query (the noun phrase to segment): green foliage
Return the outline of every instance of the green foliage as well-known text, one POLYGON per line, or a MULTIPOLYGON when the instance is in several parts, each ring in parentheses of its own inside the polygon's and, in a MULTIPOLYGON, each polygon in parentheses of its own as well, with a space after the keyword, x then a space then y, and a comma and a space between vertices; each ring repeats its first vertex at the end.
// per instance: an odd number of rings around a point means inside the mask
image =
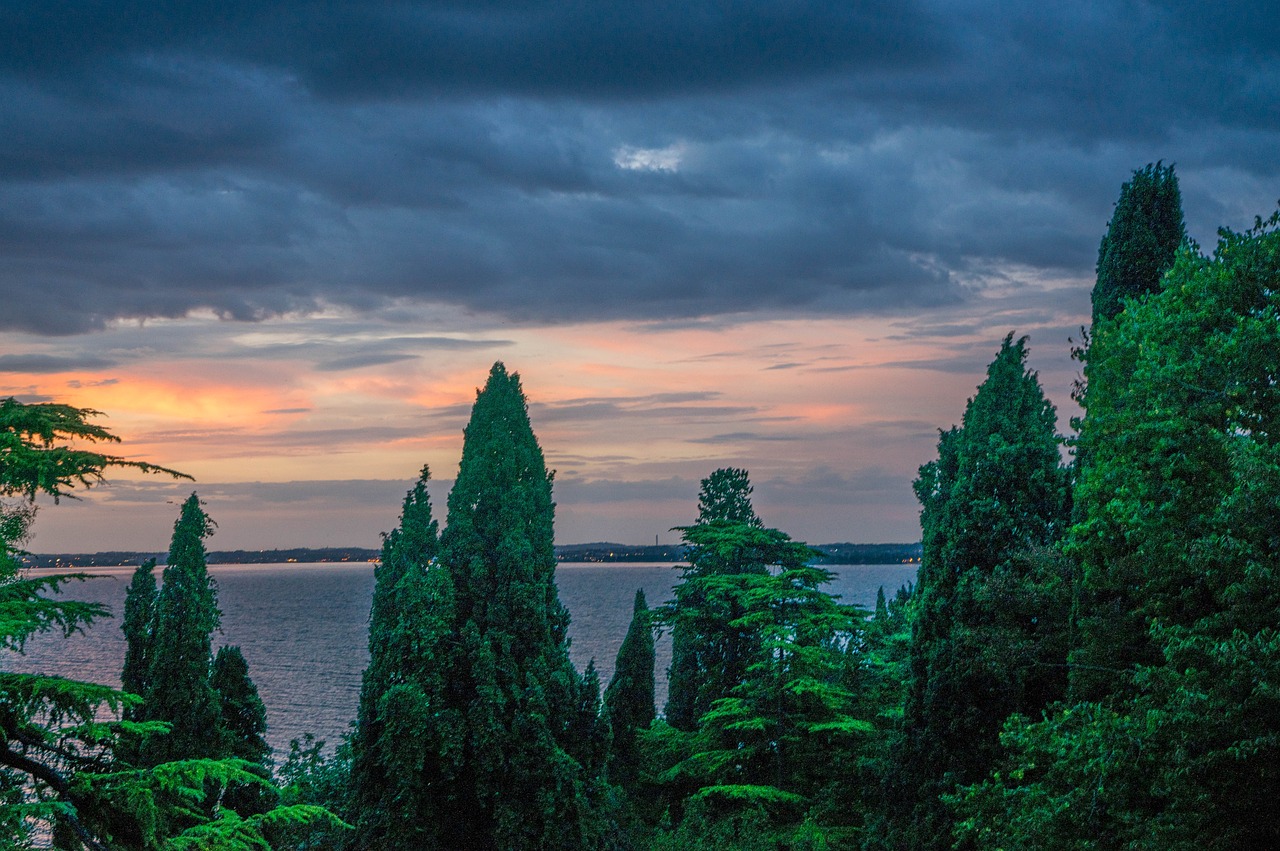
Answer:
MULTIPOLYGON (((269 849, 267 834, 283 825, 322 822, 341 827, 330 813, 313 806, 265 807, 274 794, 258 761, 181 758, 137 768, 131 743, 168 740, 172 724, 160 720, 132 720, 142 716, 139 694, 58 677, 0 672, 0 847, 28 847, 36 833, 49 833, 58 847, 104 851, 158 851, 162 849, 269 849), (250 790, 259 808, 239 814, 227 808, 233 790, 250 790)), ((70 487, 100 483, 104 469, 118 466, 181 475, 157 466, 81 450, 58 440, 115 441, 114 435, 85 421, 97 412, 57 405, 23 405, 11 399, 0 402, 0 497, 18 497, 22 502, 0 504, 0 649, 20 653, 29 636, 52 630, 68 635, 109 614, 102 605, 61 600, 53 596, 66 582, 90 578, 79 574, 28 579, 20 574, 16 555, 33 516, 36 493, 68 497, 70 487)), ((125 683, 136 692, 155 692, 146 681, 155 671, 156 632, 165 602, 157 597, 151 564, 142 566, 131 583, 125 630, 131 644, 125 683)), ((260 721, 260 707, 239 653, 227 653, 216 677, 226 687, 229 701, 260 721)), ((178 521, 187 537, 175 541, 174 553, 203 570, 201 539, 209 526, 192 495, 193 510, 178 521)), ((202 625, 217 624, 209 583, 196 580, 194 590, 208 592, 202 625)), ((246 748, 260 758, 266 752, 260 736, 246 748)), ((206 631, 203 658, 205 687, 210 673, 206 631)), ((179 608, 170 603, 166 613, 173 620, 179 608)))
POLYGON ((1079 487, 1080 518, 1071 540, 1083 568, 1080 613, 1081 647, 1073 658, 1073 692, 1084 700, 1131 692, 1137 665, 1159 665, 1162 651, 1149 635, 1151 622, 1187 627, 1227 609, 1226 593, 1235 586, 1229 606, 1265 611, 1271 595, 1246 603, 1239 592, 1242 573, 1270 560, 1276 433, 1280 398, 1275 387, 1276 237, 1273 220, 1246 234, 1224 233, 1212 259, 1186 250, 1169 273, 1167 289, 1149 305, 1134 306, 1095 335, 1085 372, 1089 381, 1080 444, 1092 461, 1081 473, 1079 487))
POLYGON ((142 746, 142 762, 152 765, 195 756, 212 758, 225 755, 218 695, 210 682, 211 634, 221 623, 214 583, 207 570, 203 539, 212 534, 214 525, 204 512, 195 492, 183 504, 175 526, 161 589, 155 603, 155 621, 151 631, 151 660, 148 688, 138 718, 168 722, 172 726, 168 735, 148 739, 142 746))
POLYGON ((1033 372, 1027 370, 1025 340, 1006 337, 981 386, 967 405, 961 426, 941 433, 937 460, 922 466, 915 489, 922 505, 923 553, 912 638, 910 687, 905 704, 901 739, 886 789, 886 846, 928 848, 950 847, 950 815, 938 797, 960 783, 972 783, 984 777, 999 753, 998 730, 1009 713, 1039 711, 1064 691, 1070 568, 1049 549, 1064 532, 1069 511, 1068 472, 1061 466, 1055 413, 1033 372))
POLYGON ((1090 838, 1061 815, 1086 793, 1092 826, 1116 848, 1261 848, 1280 843, 1280 828, 1259 815, 1280 792, 1275 766, 1280 759, 1280 688, 1280 642, 1276 635, 1280 558, 1280 409, 1276 378, 1280 375, 1280 215, 1243 234, 1224 231, 1212 258, 1184 250, 1166 277, 1164 291, 1132 304, 1095 333, 1087 361, 1087 412, 1079 441, 1089 457, 1077 487, 1078 518, 1069 543, 1081 567, 1079 614, 1080 646, 1072 657, 1072 690, 1081 703, 1036 725, 1015 724, 1006 732, 1014 751, 1000 775, 964 793, 965 829, 974 837, 993 836, 1015 844, 1050 828, 1064 837, 1060 847, 1086 847, 1090 838))
MULTIPOLYGON (((266 709, 250 677, 247 662, 237 646, 224 646, 218 649, 211 668, 209 682, 218 697, 218 730, 221 736, 218 755, 246 760, 255 765, 254 771, 264 778, 269 778, 270 772, 266 766, 271 750, 264 737, 267 729, 266 709)), ((227 788, 222 793, 222 806, 244 815, 262 813, 272 808, 278 798, 276 791, 268 785, 251 785, 236 784, 227 788)))
MULTIPOLYGON (((280 803, 286 806, 304 805, 321 807, 332 813, 350 812, 352 768, 351 737, 345 737, 332 754, 325 755, 325 742, 308 733, 302 740, 291 740, 289 752, 275 773, 280 803)), ((327 851, 344 847, 351 837, 349 825, 322 820, 307 823, 276 826, 266 832, 273 846, 280 851, 327 851)))
POLYGON ((152 632, 155 624, 158 588, 154 574, 156 559, 149 559, 137 568, 127 589, 122 627, 126 640, 126 653, 121 676, 122 690, 135 695, 144 695, 149 691, 154 643, 152 632))
POLYGON ((191 479, 185 474, 160 466, 84 449, 76 444, 116 443, 120 439, 104 428, 88 421, 91 417, 101 416, 100 412, 55 403, 25 404, 10 397, 0 400, 0 496, 19 496, 30 501, 39 493, 49 494, 56 501, 64 496, 73 497, 70 491, 78 485, 86 488, 104 481, 104 472, 110 468, 131 468, 147 473, 161 473, 178 478, 191 479))
POLYGON ((641 775, 640 732, 649 727, 656 717, 655 692, 655 648, 651 618, 643 590, 636 590, 632 620, 617 656, 614 675, 604 694, 603 703, 612 734, 608 766, 610 780, 626 790, 634 790, 641 775))
POLYGON ((711 518, 682 530, 691 558, 673 602, 661 609, 663 622, 691 637, 688 646, 698 648, 701 684, 694 702, 708 705, 692 731, 656 724, 644 738, 668 801, 670 826, 660 831, 655 847, 674 842, 694 842, 689 847, 722 847, 719 842, 743 842, 744 824, 760 824, 759 839, 781 844, 763 847, 806 847, 791 841, 805 823, 808 835, 821 834, 823 842, 848 832, 858 814, 827 805, 852 766, 852 756, 874 725, 855 716, 856 696, 844 687, 846 656, 858 633, 859 611, 840 605, 820 588, 831 574, 808 564, 815 552, 776 529, 768 529, 751 514, 747 523, 711 518))
POLYGON ((742 527, 746 537, 764 528, 749 499, 752 490, 746 470, 727 468, 717 470, 700 483, 699 514, 697 525, 679 528, 687 548, 688 566, 683 569, 683 582, 677 587, 674 608, 668 607, 662 617, 672 631, 673 645, 672 663, 668 673, 668 701, 664 711, 668 724, 690 732, 715 699, 725 696, 743 676, 751 652, 723 626, 738 616, 733 610, 717 606, 729 600, 712 601, 699 598, 706 588, 693 579, 719 574, 760 573, 768 570, 754 548, 773 545, 768 534, 762 532, 755 538, 714 537, 715 547, 701 546, 696 538, 700 529, 742 527))
POLYGON ((762 522, 755 512, 750 498, 753 488, 750 484, 748 471, 736 468, 719 468, 702 481, 700 489, 698 523, 703 524, 719 521, 757 526, 763 526, 762 522))
POLYGON ((379 613, 371 626, 371 646, 406 641, 406 653, 386 659, 404 670, 374 668, 382 652, 371 658, 361 716, 382 725, 359 727, 353 745, 357 794, 380 796, 399 789, 384 814, 370 814, 359 796, 361 848, 591 849, 605 844, 607 822, 600 810, 608 792, 602 779, 608 726, 598 723, 598 682, 575 671, 567 655, 568 617, 554 586, 552 481, 529 423, 526 403, 518 378, 498 363, 479 392, 465 433, 462 460, 448 503, 448 521, 436 563, 396 579, 395 605, 403 610, 393 622, 379 613), (416 833, 394 845, 388 836, 407 831, 416 833))
POLYGON ((1156 163, 1134 172, 1132 179, 1123 186, 1107 231, 1100 244, 1096 283, 1092 295, 1093 325, 1113 317, 1123 309, 1125 300, 1159 290, 1161 278, 1173 264, 1175 255, 1185 236, 1180 193, 1174 167, 1156 163))
POLYGON ((398 528, 385 535, 370 617, 370 661, 363 678, 359 712, 352 742, 352 782, 351 819, 357 823, 356 846, 362 848, 431 847, 430 821, 443 819, 433 793, 432 776, 439 771, 438 753, 462 734, 463 719, 457 712, 427 705, 428 695, 436 695, 448 688, 447 644, 452 626, 453 596, 449 573, 435 562, 438 550, 438 523, 433 518, 428 492, 429 470, 425 467, 405 498, 398 528), (433 718, 433 708, 444 713, 433 718))

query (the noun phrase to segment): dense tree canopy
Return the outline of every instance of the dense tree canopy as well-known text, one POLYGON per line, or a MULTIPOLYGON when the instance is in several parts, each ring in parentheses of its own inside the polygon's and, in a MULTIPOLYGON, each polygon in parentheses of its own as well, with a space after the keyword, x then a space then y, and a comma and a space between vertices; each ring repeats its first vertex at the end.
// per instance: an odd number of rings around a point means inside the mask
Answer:
MULTIPOLYGON (((135 572, 126 599, 124 690, 0 670, 0 845, 21 847, 37 829, 66 849, 476 849, 480 851, 853 851, 1014 848, 1084 849, 1244 849, 1280 847, 1280 828, 1270 814, 1280 788, 1280 213, 1243 234, 1224 230, 1212 257, 1185 241, 1174 170, 1156 163, 1126 182, 1100 249, 1092 333, 1084 348, 1075 467, 1064 467, 1055 414, 1027 360, 1026 338, 1006 337, 958 425, 944 431, 918 478, 923 556, 917 586, 879 594, 873 614, 837 602, 811 549, 759 519, 746 470, 723 467, 701 481, 696 522, 680 529, 688 556, 671 600, 651 612, 641 591, 603 701, 593 664, 580 674, 567 656, 569 617, 556 592, 552 484, 518 377, 495 363, 473 406, 443 535, 432 513, 426 467, 405 498, 398 526, 384 537, 370 615, 369 657, 353 736, 328 760, 315 740, 296 743, 282 769, 287 802, 331 801, 357 823, 353 832, 314 806, 273 807, 279 793, 267 780, 266 713, 238 647, 210 648, 220 615, 203 545, 213 527, 194 493, 181 508, 161 588, 149 563, 135 572), (655 716, 655 627, 673 635, 666 717, 655 716)), ((57 600, 55 592, 74 577, 27 578, 16 560, 41 492, 59 499, 115 466, 172 472, 83 448, 115 437, 88 422, 94 411, 0 401, 0 650, 17 653, 34 633, 75 630, 106 614, 102 606, 57 600)))
POLYGON ((213 524, 204 511, 195 492, 182 504, 175 526, 161 589, 155 603, 155 621, 151 631, 150 668, 141 718, 165 722, 171 725, 169 734, 150 738, 143 746, 143 763, 154 764, 192 756, 215 758, 223 755, 220 731, 218 695, 209 681, 212 658, 211 636, 221 623, 214 584, 207 570, 204 539, 213 533, 213 524))
POLYGON ((384 536, 371 610, 369 640, 370 660, 363 677, 357 724, 353 741, 351 820, 357 824, 352 847, 371 849, 433 846, 434 837, 426 831, 444 818, 435 801, 440 757, 452 727, 456 737, 464 722, 455 710, 430 705, 430 697, 444 692, 449 672, 441 643, 448 641, 452 622, 452 598, 447 571, 434 563, 438 549, 438 523, 433 517, 428 491, 429 471, 426 467, 405 498, 398 527, 384 536), (433 724, 422 723, 435 712, 448 713, 433 724))
MULTIPOLYGON (((683 568, 674 608, 666 619, 672 631, 673 653, 668 679, 668 701, 665 708, 665 721, 677 729, 692 731, 714 700, 724 696, 741 680, 751 654, 741 643, 751 639, 729 626, 738 614, 701 597, 706 589, 698 580, 709 576, 767 572, 767 566, 750 548, 728 549, 703 547, 690 538, 690 530, 717 525, 724 528, 741 525, 760 528, 763 524, 755 512, 750 498, 752 487, 746 470, 722 467, 701 481, 697 525, 680 528, 687 547, 688 566, 683 568)), ((736 603, 726 599, 718 602, 732 606, 736 603)))
POLYGON ((1088 407, 1080 440, 1090 453, 1077 488, 1078 520, 1070 536, 1071 550, 1081 565, 1080 646, 1072 659, 1072 687, 1078 703, 1039 723, 1014 718, 1005 734, 1012 756, 993 779, 966 792, 961 829, 986 846, 1025 846, 1032 837, 1053 836, 1054 848, 1274 848, 1280 840, 1275 821, 1262 816, 1280 791, 1275 731, 1280 728, 1279 543, 1280 515, 1280 286, 1280 219, 1274 218, 1245 233, 1224 232, 1212 257, 1185 250, 1169 272, 1163 292, 1127 309, 1093 338, 1088 361, 1088 407))

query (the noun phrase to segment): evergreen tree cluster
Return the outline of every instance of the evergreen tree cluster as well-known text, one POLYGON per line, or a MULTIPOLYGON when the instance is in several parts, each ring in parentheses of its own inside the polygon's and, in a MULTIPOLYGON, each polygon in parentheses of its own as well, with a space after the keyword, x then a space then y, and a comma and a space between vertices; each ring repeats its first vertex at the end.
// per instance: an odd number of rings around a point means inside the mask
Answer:
MULTIPOLYGON (((213 590, 206 576, 201 540, 211 527, 193 494, 177 523, 164 590, 157 591, 151 562, 136 573, 128 593, 124 622, 129 646, 120 689, 53 676, 0 672, 0 846, 123 851, 194 848, 246 851, 271 847, 272 836, 304 824, 341 824, 331 813, 309 802, 274 807, 274 789, 265 763, 264 712, 239 651, 228 647, 211 660, 208 640, 218 616, 213 590), (191 720, 213 720, 209 728, 197 729, 191 720)), ((35 496, 74 497, 73 488, 100 484, 109 468, 125 468, 189 478, 175 471, 84 448, 117 438, 90 421, 98 412, 53 404, 26 404, 0 399, 0 647, 18 653, 32 635, 53 630, 67 636, 110 614, 104 606, 61 599, 56 592, 67 583, 92 578, 82 574, 29 578, 21 572, 20 549, 35 513, 35 496)))
POLYGON ((592 669, 581 675, 568 660, 568 614, 558 599, 554 576, 552 480, 531 427, 520 379, 498 363, 479 392, 465 434, 459 472, 449 496, 446 532, 438 537, 426 491, 427 470, 406 498, 400 526, 386 537, 377 578, 370 633, 371 660, 363 684, 358 724, 352 744, 353 816, 357 827, 351 846, 364 849, 586 849, 607 847, 610 838, 605 773, 609 735, 600 710, 599 682, 592 669))
MULTIPOLYGON (((828 593, 818 554, 757 515, 747 470, 719 468, 702 481, 694 523, 679 528, 686 555, 671 599, 652 608, 639 591, 610 683, 602 692, 593 664, 580 673, 568 659, 569 616, 555 590, 553 479, 533 432, 520 378, 496 363, 476 397, 442 533, 432 511, 426 467, 405 497, 398 526, 384 537, 370 617, 369 652, 353 733, 331 755, 312 737, 296 743, 271 781, 262 706, 237 648, 210 649, 219 614, 202 542, 213 528, 193 493, 177 522, 162 587, 144 563, 129 588, 122 625, 129 639, 121 690, 0 673, 0 832, 19 839, 44 824, 60 848, 177 848, 792 851, 980 849, 1255 849, 1280 847, 1280 828, 1269 813, 1280 787, 1280 214, 1243 233, 1224 231, 1212 256, 1185 239, 1175 171, 1156 163, 1125 183, 1102 245, 1077 397, 1084 411, 1068 440, 1028 361, 1027 339, 1006 336, 957 425, 939 432, 936 457, 921 466, 914 488, 921 505, 922 561, 917 584, 879 595, 873 612, 846 605, 828 593), (655 637, 672 637, 668 702, 655 707, 655 637)), ((23 579, 15 559, 40 491, 58 496, 127 461, 91 452, 50 463, 59 439, 110 440, 83 420, 94 412, 0 402, 0 593, 0 640, 12 651, 38 630, 74 630, 106 612, 50 596, 71 577, 23 579)))

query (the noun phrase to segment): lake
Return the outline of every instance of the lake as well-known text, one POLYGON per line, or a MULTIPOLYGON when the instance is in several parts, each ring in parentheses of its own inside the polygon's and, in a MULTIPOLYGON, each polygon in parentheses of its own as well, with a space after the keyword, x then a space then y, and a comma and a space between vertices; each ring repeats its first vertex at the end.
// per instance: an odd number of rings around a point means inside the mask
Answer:
MULTIPOLYGON (((218 586, 222 626, 213 643, 240 645, 268 713, 268 740, 278 753, 287 751, 289 740, 310 732, 334 745, 356 714, 362 671, 366 665, 368 620, 374 580, 373 565, 365 563, 325 563, 319 564, 215 565, 209 569, 218 586)), ((616 654, 629 625, 636 588, 643 588, 651 607, 666 602, 680 573, 669 564, 560 563, 557 568, 558 595, 571 614, 571 658, 581 670, 593 658, 605 686, 612 675, 616 654)), ((116 615, 65 641, 58 635, 35 635, 23 656, 5 655, 4 667, 19 672, 40 672, 117 686, 126 647, 119 620, 133 567, 107 567, 92 570, 99 578, 67 586, 65 597, 106 603, 116 615)), ((871 607, 881 585, 889 596, 901 585, 916 581, 916 564, 828 566, 837 576, 827 589, 849 603, 871 607)), ((670 637, 657 642, 658 707, 665 703, 665 671, 670 662, 670 637)), ((31 575, 46 575, 60 571, 40 570, 31 575)))

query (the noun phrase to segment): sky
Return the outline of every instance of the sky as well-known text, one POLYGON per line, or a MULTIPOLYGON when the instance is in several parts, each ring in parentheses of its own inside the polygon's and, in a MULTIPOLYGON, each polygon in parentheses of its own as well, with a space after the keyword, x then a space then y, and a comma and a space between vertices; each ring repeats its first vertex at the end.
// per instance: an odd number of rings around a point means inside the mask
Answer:
POLYGON ((920 535, 911 479, 936 450, 937 430, 956 423, 1006 333, 1030 337, 1031 360, 1068 433, 1076 366, 1068 353, 1088 315, 1098 244, 1123 181, 1150 161, 1176 164, 1190 236, 1211 250, 1219 227, 1245 228, 1275 209, 1280 187, 1280 19, 1265 3, 1091 2, 1052 8, 1021 2, 537 2, 341 3, 235 2, 89 4, 51 1, 0 10, 0 396, 89 407, 123 440, 113 451, 189 472, 195 484, 120 473, 81 500, 43 505, 27 548, 40 553, 166 548, 180 500, 194 488, 219 526, 212 549, 377 545, 422 465, 430 465, 438 517, 456 469, 470 404, 494 360, 521 374, 533 426, 555 475, 558 542, 670 543, 695 516, 698 481, 719 466, 748 468, 764 522, 812 543, 915 541, 920 535))

